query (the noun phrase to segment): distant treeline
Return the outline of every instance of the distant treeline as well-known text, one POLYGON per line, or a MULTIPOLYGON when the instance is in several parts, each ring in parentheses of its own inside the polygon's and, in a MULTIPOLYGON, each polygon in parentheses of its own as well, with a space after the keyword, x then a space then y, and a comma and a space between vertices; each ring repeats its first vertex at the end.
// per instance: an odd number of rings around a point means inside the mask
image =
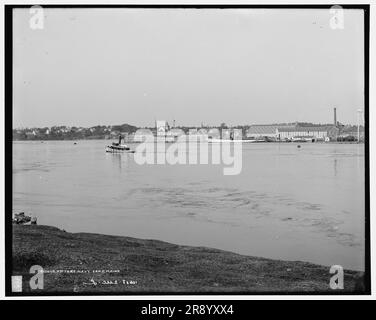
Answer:
POLYGON ((39 128, 33 128, 13 129, 13 140, 66 140, 89 139, 108 139, 115 136, 133 133, 139 128, 128 124, 121 124, 123 125, 105 126, 100 126, 100 125, 88 128, 80 127, 55 126, 48 128, 49 127, 39 128))
MULTIPOLYGON (((136 132, 140 127, 127 124, 120 124, 122 125, 104 126, 99 125, 87 128, 81 127, 58 126, 38 128, 31 128, 13 129, 13 140, 67 140, 90 139, 111 139, 116 138, 120 135, 125 136, 136 132)), ((350 125, 339 125, 340 133, 343 134, 349 133, 355 135, 358 126, 350 125)), ((224 123, 222 123, 218 126, 203 126, 207 129, 212 128, 224 129, 231 128, 224 123)), ((184 126, 175 127, 181 129, 186 133, 188 133, 190 129, 199 129, 202 127, 184 126)), ((243 135, 244 135, 249 127, 249 125, 230 126, 234 129, 242 129, 243 135)), ((297 123, 296 122, 289 125, 312 126, 322 125, 324 124, 304 123, 301 122, 297 123)), ((155 127, 143 127, 152 130, 155 131, 155 127)), ((360 126, 360 131, 364 131, 363 126, 360 126)), ((286 125, 285 123, 283 124, 272 124, 275 125, 286 125)))

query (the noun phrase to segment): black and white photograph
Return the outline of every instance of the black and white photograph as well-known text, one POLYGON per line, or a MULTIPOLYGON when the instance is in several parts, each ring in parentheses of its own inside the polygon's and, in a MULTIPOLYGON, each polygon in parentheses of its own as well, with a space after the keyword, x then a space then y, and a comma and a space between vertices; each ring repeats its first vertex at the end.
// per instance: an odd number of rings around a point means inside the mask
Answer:
MULTIPOLYGON (((6 292, 8 296, 157 295, 313 295, 370 295, 369 100, 369 5, 229 5, 9 5, 5 7, 5 54, 6 242, 6 292)), ((159 314, 149 305, 141 314, 159 314)), ((230 314, 229 306, 221 308, 230 314)))

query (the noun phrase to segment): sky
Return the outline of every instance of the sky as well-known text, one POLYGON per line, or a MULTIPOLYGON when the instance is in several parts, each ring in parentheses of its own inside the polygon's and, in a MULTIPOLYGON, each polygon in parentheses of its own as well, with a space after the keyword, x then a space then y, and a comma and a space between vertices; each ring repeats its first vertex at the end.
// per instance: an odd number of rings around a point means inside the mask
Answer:
POLYGON ((138 126, 153 126, 155 120, 176 121, 176 125, 217 125, 224 123, 231 125, 262 124, 300 121, 304 122, 333 123, 333 107, 337 107, 337 120, 344 124, 357 122, 357 109, 364 108, 364 81, 363 10, 344 10, 344 29, 331 29, 330 23, 333 14, 324 9, 95 9, 44 9, 44 29, 30 29, 30 9, 15 9, 13 13, 13 127, 40 127, 57 125, 78 126, 110 125, 126 123, 138 126))

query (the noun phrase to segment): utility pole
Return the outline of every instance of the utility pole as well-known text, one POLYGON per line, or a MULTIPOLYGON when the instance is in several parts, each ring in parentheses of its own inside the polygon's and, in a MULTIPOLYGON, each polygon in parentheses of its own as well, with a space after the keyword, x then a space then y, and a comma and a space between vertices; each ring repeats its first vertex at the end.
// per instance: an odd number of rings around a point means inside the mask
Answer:
POLYGON ((357 111, 358 117, 358 124, 357 141, 359 144, 360 140, 360 119, 363 112, 363 110, 362 109, 358 109, 357 111))

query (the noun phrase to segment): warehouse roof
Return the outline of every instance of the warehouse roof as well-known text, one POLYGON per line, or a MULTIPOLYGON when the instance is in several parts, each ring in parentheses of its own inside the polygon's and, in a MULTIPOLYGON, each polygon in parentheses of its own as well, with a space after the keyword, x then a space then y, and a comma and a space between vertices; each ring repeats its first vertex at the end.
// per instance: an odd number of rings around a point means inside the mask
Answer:
POLYGON ((334 128, 334 126, 297 126, 293 128, 282 127, 278 128, 278 131, 281 132, 326 132, 334 128))
POLYGON ((252 125, 248 128, 247 132, 249 133, 256 134, 275 134, 278 127, 279 126, 271 125, 252 125))

